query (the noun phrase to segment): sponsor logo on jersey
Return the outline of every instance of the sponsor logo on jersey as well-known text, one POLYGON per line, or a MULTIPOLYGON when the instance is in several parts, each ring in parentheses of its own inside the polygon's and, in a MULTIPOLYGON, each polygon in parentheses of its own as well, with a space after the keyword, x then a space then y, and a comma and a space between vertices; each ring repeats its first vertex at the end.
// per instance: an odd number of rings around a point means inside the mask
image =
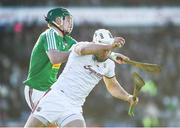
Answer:
POLYGON ((38 112, 42 110, 41 109, 43 108, 39 107, 35 110, 38 112))
MULTIPOLYGON (((100 78, 104 77, 103 76, 103 74, 99 73, 94 69, 93 69, 91 65, 85 65, 84 68, 85 69, 91 72, 89 73, 92 74, 93 74, 100 78)), ((98 67, 98 66, 97 65, 97 67, 98 67)))

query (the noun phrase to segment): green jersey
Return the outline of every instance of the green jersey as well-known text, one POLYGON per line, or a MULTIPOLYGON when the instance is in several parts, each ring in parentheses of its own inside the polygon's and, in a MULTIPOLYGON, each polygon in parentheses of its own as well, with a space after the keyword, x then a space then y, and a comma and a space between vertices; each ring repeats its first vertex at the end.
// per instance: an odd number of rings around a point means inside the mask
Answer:
POLYGON ((51 86, 57 79, 57 75, 61 64, 51 64, 46 52, 52 49, 60 51, 68 51, 71 47, 72 45, 76 43, 76 41, 71 37, 67 35, 66 35, 63 37, 58 34, 53 28, 49 28, 51 29, 48 29, 40 35, 32 51, 30 62, 30 65, 27 79, 23 82, 25 84, 31 87, 32 88, 42 91, 47 91, 51 86))

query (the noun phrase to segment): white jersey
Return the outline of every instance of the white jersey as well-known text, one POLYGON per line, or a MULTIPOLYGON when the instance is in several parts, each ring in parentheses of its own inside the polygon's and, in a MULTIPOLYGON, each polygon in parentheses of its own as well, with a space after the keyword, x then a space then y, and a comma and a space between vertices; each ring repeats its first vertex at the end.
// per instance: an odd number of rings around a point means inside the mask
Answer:
POLYGON ((72 48, 72 52, 71 52, 67 62, 66 66, 61 74, 58 79, 56 83, 55 82, 51 88, 57 90, 64 92, 67 97, 69 97, 70 100, 71 98, 72 104, 74 104, 80 106, 82 106, 84 103, 85 99, 89 94, 91 91, 95 86, 101 80, 103 76, 110 77, 116 76, 114 71, 115 65, 113 61, 109 59, 103 62, 97 62, 97 61, 93 59, 93 55, 86 55, 82 56, 78 55, 72 48))

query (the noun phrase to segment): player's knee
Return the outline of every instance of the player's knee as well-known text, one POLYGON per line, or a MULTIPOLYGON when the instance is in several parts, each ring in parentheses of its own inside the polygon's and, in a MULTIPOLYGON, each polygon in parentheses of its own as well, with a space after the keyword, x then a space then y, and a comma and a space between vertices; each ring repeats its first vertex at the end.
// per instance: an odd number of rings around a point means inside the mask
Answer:
POLYGON ((67 127, 86 127, 85 122, 82 120, 76 120, 72 121, 68 123, 63 125, 62 127, 66 128, 67 127))
POLYGON ((83 117, 82 114, 71 114, 73 115, 69 115, 59 119, 60 120, 56 120, 58 121, 56 122, 59 127, 86 127, 86 125, 83 117))
POLYGON ((44 127, 49 125, 49 122, 44 118, 40 116, 35 115, 31 115, 25 125, 25 128, 34 127, 44 127))

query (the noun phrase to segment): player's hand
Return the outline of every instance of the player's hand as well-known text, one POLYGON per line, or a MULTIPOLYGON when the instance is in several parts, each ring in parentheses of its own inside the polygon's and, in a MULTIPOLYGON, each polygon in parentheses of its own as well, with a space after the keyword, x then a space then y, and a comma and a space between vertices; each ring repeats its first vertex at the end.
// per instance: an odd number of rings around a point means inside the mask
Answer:
POLYGON ((129 57, 128 57, 124 55, 119 53, 115 53, 116 57, 116 58, 115 62, 119 64, 125 64, 127 63, 123 60, 129 60, 129 57))
POLYGON ((137 104, 139 100, 139 98, 137 97, 132 96, 134 95, 129 95, 128 100, 128 102, 131 104, 129 105, 133 105, 133 106, 137 104))
POLYGON ((125 43, 125 39, 121 37, 114 37, 114 41, 112 45, 113 45, 114 48, 119 47, 119 48, 123 46, 125 43))

